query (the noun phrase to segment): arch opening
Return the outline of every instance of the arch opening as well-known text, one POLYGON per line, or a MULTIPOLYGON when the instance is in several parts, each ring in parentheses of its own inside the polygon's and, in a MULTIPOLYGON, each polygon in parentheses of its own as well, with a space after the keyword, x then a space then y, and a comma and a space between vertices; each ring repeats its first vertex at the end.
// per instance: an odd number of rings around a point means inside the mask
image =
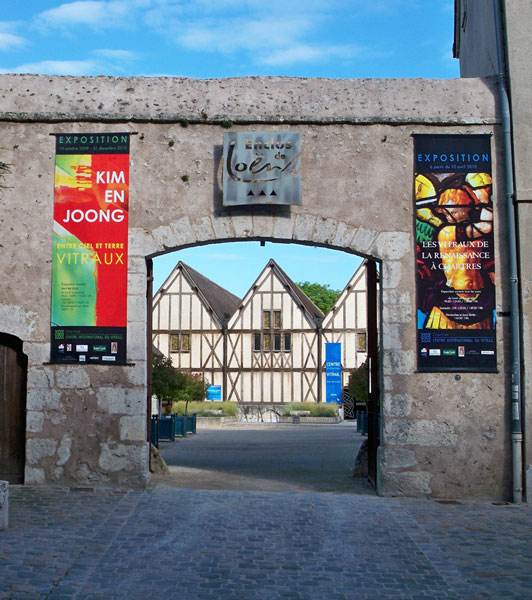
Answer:
MULTIPOLYGON (((331 380, 336 375, 328 372, 327 361, 329 351, 339 351, 341 356, 340 414, 343 419, 342 392, 346 392, 350 373, 368 359, 368 313, 373 316, 376 336, 380 297, 376 293, 372 296, 373 308, 367 311, 367 263, 374 265, 374 283, 381 266, 351 250, 318 243, 258 238, 242 240, 218 240, 157 253, 147 257, 149 290, 148 297, 154 301, 148 312, 148 356, 155 352, 171 359, 177 369, 190 373, 201 373, 218 392, 217 399, 238 405, 236 421, 279 423, 290 420, 287 405, 301 403, 306 400, 330 408, 331 380), (312 313, 312 302, 306 305, 301 291, 293 290, 298 282, 320 282, 339 294, 327 314, 312 313), (225 296, 218 305, 215 296, 224 292, 216 286, 232 288, 233 297, 225 296), (344 263, 333 276, 333 257, 344 263), (309 263, 310 269, 301 268, 299 263, 309 263)), ((379 407, 377 393, 370 412, 375 421, 368 440, 375 456, 379 437, 377 422, 379 407)), ((152 432, 152 413, 161 411, 161 406, 150 405, 153 392, 150 379, 148 395, 148 431, 152 432)), ((375 337, 373 365, 377 365, 378 344, 375 337)), ((358 448, 354 448, 350 466, 345 473, 352 469, 358 448)), ((367 409, 368 403, 360 401, 357 407, 367 409)), ((370 476, 374 484, 377 475, 374 470, 370 476)), ((378 377, 374 382, 374 391, 378 390, 378 377)), ((212 412, 218 412, 214 400, 212 412)))

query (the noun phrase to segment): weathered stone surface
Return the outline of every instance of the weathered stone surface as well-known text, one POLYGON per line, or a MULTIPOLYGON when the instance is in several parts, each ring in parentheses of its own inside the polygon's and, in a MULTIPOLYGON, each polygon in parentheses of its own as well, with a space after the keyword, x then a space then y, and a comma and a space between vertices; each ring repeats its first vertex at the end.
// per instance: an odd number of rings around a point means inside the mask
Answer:
POLYGON ((427 496, 431 495, 431 489, 430 484, 431 478, 431 474, 426 472, 416 472, 412 471, 396 472, 383 470, 379 479, 378 488, 380 494, 387 496, 399 496, 412 497, 427 496))
POLYGON ((191 224, 196 238, 198 242, 211 240, 216 239, 215 237, 214 230, 211 218, 208 216, 206 216, 192 221, 191 224))
POLYGON ((403 270, 401 262, 388 260, 383 263, 382 268, 382 283, 383 289, 393 289, 398 287, 401 281, 403 270))
POLYGON ((58 460, 55 462, 59 466, 64 465, 69 459, 71 455, 72 442, 71 438, 66 437, 62 439, 57 451, 58 460))
POLYGON ((410 233, 400 232, 384 232, 379 234, 379 235, 375 242, 375 246, 377 255, 384 259, 391 260, 398 260, 402 258, 413 251, 413 245, 410 233))
POLYGON ((197 241, 189 219, 188 217, 183 217, 170 224, 171 227, 175 234, 178 245, 187 245, 192 244, 197 241))
POLYGON ((146 361, 146 321, 138 322, 129 322, 128 328, 127 351, 128 360, 135 361, 139 360, 146 361))
POLYGON ((98 396, 98 408, 111 415, 117 414, 130 415, 141 415, 145 413, 144 407, 145 397, 143 389, 138 389, 117 388, 113 387, 107 388, 102 387, 99 391, 98 396))
POLYGON ((75 121, 89 119, 99 121, 147 121, 159 119, 165 122, 186 119, 191 122, 221 121, 226 119, 263 122, 311 122, 333 123, 337 121, 374 124, 378 122, 413 123, 485 124, 497 120, 492 92, 488 87, 494 83, 473 79, 460 80, 400 79, 369 79, 347 80, 289 78, 285 77, 212 79, 208 80, 177 78, 52 77, 33 75, 3 75, 4 86, 12 92, 2 96, 2 117, 7 119, 20 113, 23 106, 27 119, 42 120, 75 121), (205 105, 209 107, 206 120, 201 114, 205 105), (78 99, 81 92, 83 99, 81 103, 71 100, 78 99), (128 93, 127 89, 136 89, 135 95, 128 93), (90 94, 84 86, 90 82, 90 94), (445 98, 452 98, 452 103, 446 103, 445 98), (31 93, 39 88, 40 94, 31 93))
POLYGON ((40 369, 32 369, 29 373, 27 382, 28 388, 39 388, 48 389, 54 387, 54 373, 52 369, 44 367, 40 369))
POLYGON ((77 365, 75 366, 63 366, 58 368, 56 372, 56 384, 59 389, 82 389, 90 387, 90 378, 87 372, 82 368, 77 365))
POLYGON ((54 439, 40 438, 29 438, 26 443, 26 459, 29 464, 33 465, 38 464, 41 458, 46 457, 53 456, 56 451, 58 442, 54 439))
POLYGON ((151 443, 151 463, 150 469, 152 473, 156 475, 161 474, 166 474, 170 473, 168 466, 156 447, 151 443))
POLYGON ((42 431, 44 419, 44 413, 40 411, 27 411, 26 416, 26 426, 28 432, 33 432, 37 433, 42 431))
POLYGON ((292 233, 293 223, 291 219, 287 217, 278 217, 274 218, 272 235, 277 239, 281 239, 290 240, 292 237, 292 233))
POLYGON ((409 350, 403 351, 396 350, 392 351, 383 351, 383 365, 385 372, 393 374, 402 374, 404 375, 413 373, 415 365, 415 356, 414 351, 409 350))
POLYGON ((24 340, 31 339, 36 331, 38 315, 31 311, 26 311, 18 306, 0 302, 0 329, 5 332, 12 334, 24 340))
POLYGON ((45 472, 43 468, 36 468, 26 465, 25 472, 25 484, 29 485, 36 484, 41 484, 45 483, 45 472))
POLYGON ((120 419, 120 439, 123 441, 142 441, 146 439, 146 428, 144 423, 136 416, 122 416, 120 419))
POLYGON ((394 290, 387 289, 383 291, 383 301, 384 305, 383 312, 387 322, 396 323, 410 323, 412 320, 412 296, 407 292, 401 292, 394 290))
POLYGON ((392 445, 433 446, 455 446, 457 442, 458 438, 455 428, 445 423, 440 423, 435 421, 421 420, 391 419, 384 423, 384 438, 386 443, 392 445))
POLYGON ((370 248, 372 244, 378 235, 378 232, 369 230, 361 227, 355 232, 352 243, 355 250, 366 253, 370 248))
POLYGON ((313 238, 313 233, 317 223, 316 217, 312 215, 301 214, 296 216, 294 223, 293 234, 293 239, 300 240, 307 240, 313 238))
POLYGON ((109 444, 104 443, 101 448, 101 452, 99 457, 98 464, 104 471, 112 473, 118 471, 141 472, 142 467, 146 464, 146 452, 144 447, 147 444, 139 445, 128 445, 116 443, 109 444))
POLYGON ((406 417, 410 415, 414 399, 408 394, 397 394, 385 393, 383 400, 383 411, 386 416, 395 417, 406 417))
POLYGON ((61 391, 54 389, 28 389, 26 403, 27 409, 31 411, 54 410, 62 410, 61 395, 61 391))
POLYGON ((379 448, 379 459, 384 470, 393 469, 402 469, 412 467, 414 467, 417 463, 415 452, 407 449, 389 446, 379 448))
POLYGON ((250 237, 252 233, 253 229, 253 221, 251 215, 234 215, 232 218, 235 234, 237 238, 243 238, 250 237))

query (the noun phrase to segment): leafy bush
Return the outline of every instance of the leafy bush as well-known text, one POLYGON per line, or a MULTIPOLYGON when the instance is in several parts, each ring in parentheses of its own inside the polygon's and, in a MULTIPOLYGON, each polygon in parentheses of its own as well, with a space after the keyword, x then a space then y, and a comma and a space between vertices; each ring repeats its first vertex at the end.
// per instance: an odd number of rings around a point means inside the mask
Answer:
POLYGON ((348 393, 358 402, 367 402, 369 391, 369 370, 367 358, 364 363, 350 373, 348 384, 348 393))
POLYGON ((302 402, 298 403, 292 403, 284 406, 283 411, 283 416, 290 416, 293 411, 310 411, 310 416, 317 417, 334 417, 338 415, 338 407, 336 404, 332 404, 308 402, 302 402))
MULTIPOLYGON (((222 410, 222 416, 238 416, 238 404, 235 402, 189 401, 187 411, 189 415, 195 413, 199 416, 212 416, 212 410, 222 410)), ((186 401, 178 401, 173 403, 171 412, 176 413, 180 416, 184 414, 186 407, 186 401)))

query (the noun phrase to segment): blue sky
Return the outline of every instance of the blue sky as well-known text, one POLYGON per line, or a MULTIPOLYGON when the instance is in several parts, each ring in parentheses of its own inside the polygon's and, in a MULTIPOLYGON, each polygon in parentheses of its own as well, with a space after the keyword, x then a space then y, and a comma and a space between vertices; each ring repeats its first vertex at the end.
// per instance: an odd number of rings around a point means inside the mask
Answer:
POLYGON ((25 0, 3 0, 0 16, 0 72, 69 75, 155 76, 162 75, 207 78, 253 75, 269 75, 344 78, 377 77, 458 77, 458 65, 451 55, 453 31, 453 0, 107 0, 80 0, 73 2, 25 0))
MULTIPOLYGON (((3 0, 0 16, 0 73, 31 73, 51 75, 96 76, 180 76, 198 78, 249 76, 282 76, 338 78, 397 77, 450 78, 459 76, 459 62, 452 58, 454 0, 193 0, 81 0, 70 2, 27 0, 3 0)), ((271 244, 261 247, 257 241, 195 248, 158 258, 155 262, 155 290, 160 286, 177 261, 182 260, 237 295, 243 295, 270 258, 274 258, 295 281, 319 281, 337 289, 343 288, 361 260, 346 253, 304 246, 271 244)))

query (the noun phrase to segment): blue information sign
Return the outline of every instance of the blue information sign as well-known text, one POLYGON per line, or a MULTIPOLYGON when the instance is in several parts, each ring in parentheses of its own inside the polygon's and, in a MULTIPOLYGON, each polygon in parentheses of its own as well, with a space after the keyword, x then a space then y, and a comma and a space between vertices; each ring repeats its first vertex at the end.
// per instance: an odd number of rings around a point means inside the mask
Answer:
POLYGON ((221 393, 221 386, 219 385, 211 385, 207 387, 207 393, 206 400, 209 401, 220 401, 222 400, 221 393))
POLYGON ((325 366, 326 380, 326 402, 341 404, 342 400, 342 378, 341 355, 341 343, 326 343, 326 362, 325 366))

